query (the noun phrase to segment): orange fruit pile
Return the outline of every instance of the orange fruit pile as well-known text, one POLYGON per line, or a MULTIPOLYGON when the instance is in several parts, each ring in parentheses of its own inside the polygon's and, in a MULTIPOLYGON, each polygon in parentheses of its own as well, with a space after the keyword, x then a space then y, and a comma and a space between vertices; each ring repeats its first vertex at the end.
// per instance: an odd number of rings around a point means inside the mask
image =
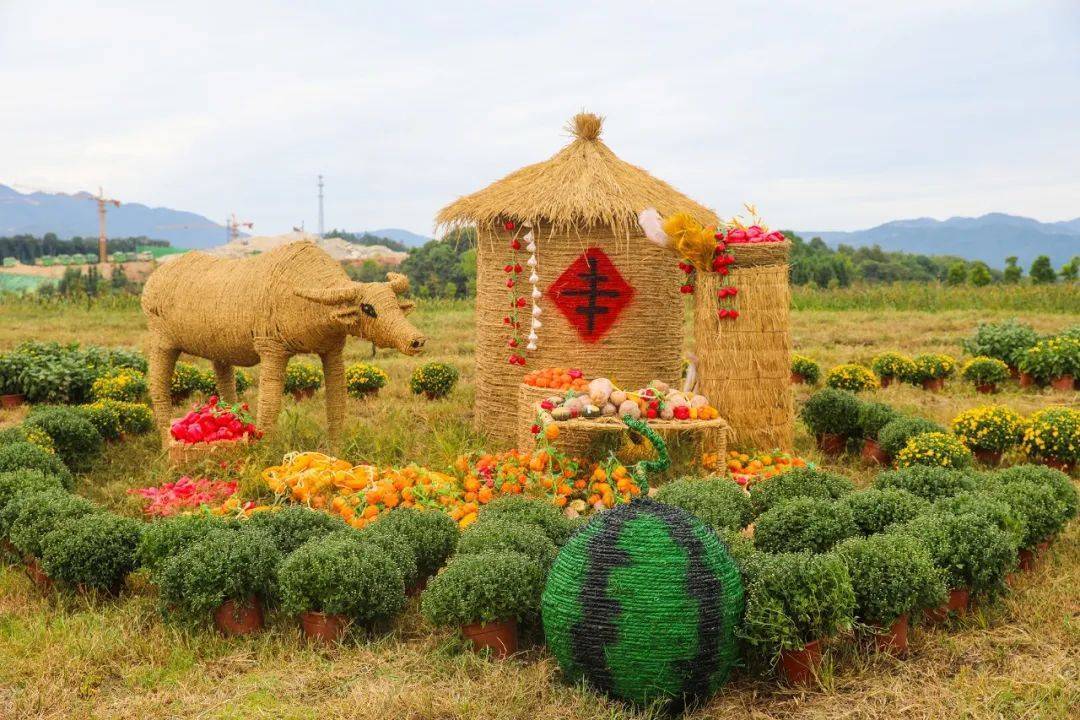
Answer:
POLYGON ((588 387, 588 382, 578 370, 567 368, 553 368, 534 370, 526 374, 523 379, 524 383, 531 386, 563 391, 572 390, 585 392, 588 387))

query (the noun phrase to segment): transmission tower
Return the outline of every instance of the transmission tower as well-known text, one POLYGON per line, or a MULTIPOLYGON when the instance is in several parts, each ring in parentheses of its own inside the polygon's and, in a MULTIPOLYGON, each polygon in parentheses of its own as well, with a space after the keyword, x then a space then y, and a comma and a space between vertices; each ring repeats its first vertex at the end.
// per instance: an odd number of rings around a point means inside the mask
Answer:
POLYGON ((106 221, 106 208, 109 203, 117 207, 122 203, 118 200, 105 197, 102 189, 99 185, 99 195, 89 198, 96 201, 98 208, 99 230, 99 263, 103 264, 107 263, 107 244, 106 221))

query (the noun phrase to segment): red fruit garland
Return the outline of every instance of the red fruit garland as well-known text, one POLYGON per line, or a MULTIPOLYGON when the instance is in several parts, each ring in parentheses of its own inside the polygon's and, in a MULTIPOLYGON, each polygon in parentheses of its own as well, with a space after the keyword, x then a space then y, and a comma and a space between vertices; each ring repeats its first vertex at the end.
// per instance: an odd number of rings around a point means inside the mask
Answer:
MULTIPOLYGON (((517 289, 519 276, 523 270, 517 254, 521 247, 521 242, 515 235, 509 240, 510 260, 504 267, 504 271, 507 275, 506 286, 509 292, 509 299, 510 315, 503 318, 503 322, 509 329, 509 337, 506 345, 511 351, 508 357, 508 362, 512 365, 525 366, 526 362, 525 358, 518 349, 521 344, 520 325, 518 310, 526 306, 525 297, 519 295, 517 289)), ((512 221, 506 221, 503 225, 505 232, 514 233, 517 225, 512 221)))

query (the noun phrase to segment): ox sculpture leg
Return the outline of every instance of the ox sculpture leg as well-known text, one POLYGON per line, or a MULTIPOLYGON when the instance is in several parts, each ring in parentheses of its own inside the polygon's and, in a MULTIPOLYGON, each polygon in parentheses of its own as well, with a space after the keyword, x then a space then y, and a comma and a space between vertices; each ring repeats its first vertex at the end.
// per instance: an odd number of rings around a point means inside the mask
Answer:
POLYGON ((163 334, 151 330, 151 337, 148 355, 150 395, 156 424, 163 436, 167 441, 172 403, 171 385, 176 364, 181 351, 172 346, 163 334))
POLYGON ((260 357, 259 380, 259 391, 256 424, 263 432, 268 433, 273 430, 281 408, 285 381, 285 372, 291 353, 278 343, 268 343, 257 347, 260 357))
POLYGON ((339 439, 344 419, 346 390, 345 385, 345 371, 343 355, 344 341, 340 347, 321 355, 325 384, 325 392, 328 427, 328 434, 332 445, 336 445, 339 439))
POLYGON ((237 396, 234 366, 230 365, 231 364, 214 361, 213 366, 216 378, 216 386, 220 397, 229 403, 236 403, 237 396))

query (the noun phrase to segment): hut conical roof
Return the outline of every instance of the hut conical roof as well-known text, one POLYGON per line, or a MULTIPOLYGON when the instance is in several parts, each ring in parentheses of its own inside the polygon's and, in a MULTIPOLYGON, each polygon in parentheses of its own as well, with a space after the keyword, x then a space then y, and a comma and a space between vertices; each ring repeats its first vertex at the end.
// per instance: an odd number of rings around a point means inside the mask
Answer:
POLYGON ((603 119, 591 113, 581 113, 574 117, 569 128, 575 137, 572 142, 546 161, 524 167, 472 194, 464 196, 442 209, 436 218, 439 226, 456 226, 468 224, 491 225, 501 218, 517 221, 546 221, 559 231, 577 227, 608 226, 619 235, 639 233, 636 214, 648 207, 655 207, 663 216, 685 211, 706 226, 719 224, 716 214, 640 168, 620 160, 599 137, 603 119))

